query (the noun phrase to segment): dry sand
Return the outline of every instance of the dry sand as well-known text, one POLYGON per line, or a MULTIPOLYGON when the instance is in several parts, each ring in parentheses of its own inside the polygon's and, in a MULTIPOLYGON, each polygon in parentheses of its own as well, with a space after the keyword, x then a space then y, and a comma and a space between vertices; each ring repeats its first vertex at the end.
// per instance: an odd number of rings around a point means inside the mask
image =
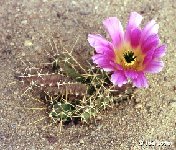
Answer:
POLYGON ((145 0, 141 1, 123 0, 55 0, 0 0, 0 84, 0 149, 3 150, 67 150, 98 150, 102 149, 117 150, 129 150, 152 149, 159 150, 163 149, 168 150, 172 150, 176 149, 176 95, 176 71, 175 67, 176 61, 176 49, 175 45, 176 41, 175 35, 176 31, 176 0, 145 0), (159 24, 161 41, 168 44, 167 54, 164 58, 165 66, 164 70, 159 74, 147 76, 151 87, 147 89, 137 89, 135 93, 135 98, 138 103, 136 105, 131 101, 122 103, 119 107, 112 110, 101 115, 101 120, 94 125, 86 126, 73 126, 63 130, 60 134, 58 126, 45 127, 48 125, 47 118, 35 123, 36 120, 46 117, 45 111, 37 110, 29 110, 23 107, 42 107, 40 103, 28 98, 20 98, 21 90, 14 77, 15 73, 28 66, 34 66, 40 62, 47 62, 47 55, 46 51, 52 51, 48 43, 50 39, 62 40, 65 47, 71 49, 79 36, 79 39, 75 47, 75 54, 85 61, 85 55, 91 48, 87 41, 87 33, 104 33, 102 26, 102 20, 110 16, 117 16, 122 22, 124 27, 128 19, 128 16, 131 11, 136 11, 140 13, 144 16, 143 24, 154 18, 159 24), (148 142, 152 141, 156 144, 167 141, 170 146, 140 146, 139 143, 143 141, 148 142), (30 61, 31 65, 27 62, 30 61))

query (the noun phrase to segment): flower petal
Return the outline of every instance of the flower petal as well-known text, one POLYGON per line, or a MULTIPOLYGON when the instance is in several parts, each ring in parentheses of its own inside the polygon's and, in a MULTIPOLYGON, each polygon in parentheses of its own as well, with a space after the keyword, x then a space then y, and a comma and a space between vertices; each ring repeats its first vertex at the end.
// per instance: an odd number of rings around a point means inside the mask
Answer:
POLYGON ((125 73, 126 77, 130 79, 134 79, 137 78, 138 74, 136 71, 132 70, 126 70, 125 73))
POLYGON ((114 71, 115 69, 113 65, 111 65, 112 60, 107 58, 106 56, 99 54, 97 54, 92 57, 93 61, 93 63, 97 64, 98 66, 99 67, 106 71, 114 71))
POLYGON ((117 70, 123 70, 123 68, 120 64, 116 63, 113 61, 109 63, 117 70))
POLYGON ((132 39, 133 39, 132 37, 133 33, 132 35, 132 30, 137 29, 139 30, 138 26, 139 26, 141 22, 143 17, 139 14, 136 12, 132 12, 130 15, 129 21, 127 26, 126 29, 125 37, 126 41, 128 41, 132 39))
POLYGON ((143 53, 145 53, 150 50, 158 46, 159 42, 159 38, 157 34, 153 35, 152 35, 147 38, 143 43, 141 46, 143 53))
POLYGON ((153 20, 151 20, 144 28, 142 32, 142 36, 141 34, 142 41, 149 37, 150 36, 158 33, 159 25, 153 20))
POLYGON ((120 21, 115 17, 111 17, 107 18, 107 19, 103 21, 103 23, 109 34, 111 36, 112 42, 114 46, 114 48, 116 48, 120 47, 121 44, 123 40, 124 36, 123 28, 120 21))
POLYGON ((118 70, 114 72, 111 76, 111 81, 114 85, 118 85, 120 87, 124 84, 128 83, 127 82, 127 79, 123 70, 118 70))
POLYGON ((162 61, 156 60, 151 60, 153 61, 149 61, 151 62, 147 64, 144 70, 145 72, 152 73, 157 73, 161 71, 164 66, 164 63, 162 61))
POLYGON ((141 15, 136 12, 131 12, 129 20, 127 27, 127 29, 130 29, 137 28, 140 24, 143 18, 141 15))
POLYGON ((138 72, 138 77, 132 80, 133 81, 133 85, 139 88, 145 87, 149 87, 148 86, 147 80, 143 72, 138 72))
POLYGON ((96 35, 90 34, 88 36, 88 40, 91 46, 94 47, 97 53, 103 53, 105 51, 113 51, 112 47, 112 43, 111 43, 105 39, 100 35, 96 35))
POLYGON ((152 61, 154 52, 154 49, 150 49, 150 50, 146 52, 145 57, 143 63, 143 65, 146 65, 152 61))
POLYGON ((131 46, 134 48, 135 48, 139 45, 141 36, 141 30, 136 28, 137 29, 133 29, 131 32, 130 38, 131 42, 131 46))
POLYGON ((161 45, 161 46, 155 49, 153 56, 153 58, 160 58, 164 56, 166 51, 166 45, 161 45))

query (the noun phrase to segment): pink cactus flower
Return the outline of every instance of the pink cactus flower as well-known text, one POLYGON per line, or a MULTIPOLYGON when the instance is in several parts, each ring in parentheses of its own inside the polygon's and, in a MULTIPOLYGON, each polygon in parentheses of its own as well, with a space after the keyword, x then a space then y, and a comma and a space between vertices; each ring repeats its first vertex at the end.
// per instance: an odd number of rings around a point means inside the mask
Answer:
POLYGON ((115 17, 110 17, 103 21, 103 24, 110 36, 112 41, 111 42, 107 40, 98 34, 88 34, 88 40, 91 46, 95 48, 96 54, 92 58, 94 63, 99 67, 106 71, 111 71, 112 73, 111 77, 111 81, 114 85, 118 85, 120 87, 125 84, 129 81, 133 83, 133 85, 139 88, 144 87, 148 87, 147 80, 144 73, 157 73, 161 71, 164 65, 165 64, 161 61, 161 57, 165 55, 166 45, 161 45, 160 40, 158 34, 159 25, 152 19, 142 30, 139 26, 142 20, 142 16, 136 12, 131 12, 125 33, 120 21, 115 17))

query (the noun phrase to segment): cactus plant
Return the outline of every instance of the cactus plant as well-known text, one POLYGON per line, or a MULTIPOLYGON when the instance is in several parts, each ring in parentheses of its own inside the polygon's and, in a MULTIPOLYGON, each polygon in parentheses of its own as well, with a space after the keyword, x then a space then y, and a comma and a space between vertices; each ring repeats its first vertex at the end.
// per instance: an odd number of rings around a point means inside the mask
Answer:
POLYGON ((109 78, 108 74, 102 70, 92 65, 91 62, 87 62, 90 67, 83 67, 76 59, 68 50, 64 49, 62 53, 54 56, 54 60, 50 64, 50 70, 52 70, 52 73, 42 73, 36 70, 33 74, 28 72, 23 75, 18 76, 18 79, 22 81, 26 85, 30 85, 33 90, 37 91, 38 94, 43 93, 45 98, 40 97, 42 101, 46 104, 49 116, 54 122, 70 122, 74 120, 79 120, 83 122, 88 123, 92 118, 96 118, 96 115, 103 110, 114 105, 114 104, 120 102, 121 94, 127 98, 132 93, 131 88, 118 88, 112 85, 109 78))

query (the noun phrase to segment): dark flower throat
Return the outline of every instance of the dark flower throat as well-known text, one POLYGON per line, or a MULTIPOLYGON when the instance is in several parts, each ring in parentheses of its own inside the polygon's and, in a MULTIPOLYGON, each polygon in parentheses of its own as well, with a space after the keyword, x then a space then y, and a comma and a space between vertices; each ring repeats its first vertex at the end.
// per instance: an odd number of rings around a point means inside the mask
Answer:
POLYGON ((123 54, 123 55, 125 59, 125 60, 127 63, 131 63, 131 62, 135 61, 136 57, 135 55, 134 57, 134 53, 131 51, 129 51, 123 54))

